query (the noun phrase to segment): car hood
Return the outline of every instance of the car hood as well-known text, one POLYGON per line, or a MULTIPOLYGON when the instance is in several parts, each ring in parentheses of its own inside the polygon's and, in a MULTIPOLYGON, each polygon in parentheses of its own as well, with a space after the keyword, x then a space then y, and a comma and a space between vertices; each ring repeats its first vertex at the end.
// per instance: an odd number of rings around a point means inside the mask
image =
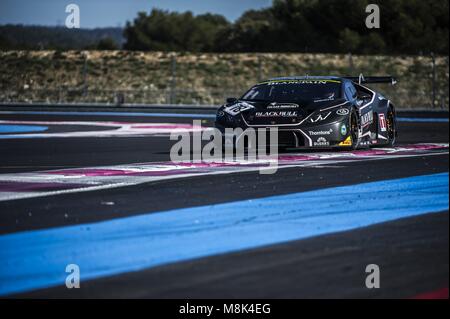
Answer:
POLYGON ((239 101, 225 108, 235 112, 233 115, 241 114, 245 121, 250 125, 294 125, 299 123, 311 114, 322 109, 327 108, 344 103, 345 99, 335 99, 333 100, 309 101, 294 103, 284 103, 261 101, 239 101))
MULTIPOLYGON (((245 103, 253 106, 257 111, 266 110, 289 110, 300 109, 306 111, 307 113, 311 113, 317 110, 341 104, 345 102, 345 99, 332 99, 334 100, 327 99, 323 99, 325 100, 293 102, 292 103, 284 102, 279 102, 257 101, 242 101, 240 100, 233 104, 233 105, 245 103)), ((243 112, 250 111, 251 110, 246 110, 243 112)))

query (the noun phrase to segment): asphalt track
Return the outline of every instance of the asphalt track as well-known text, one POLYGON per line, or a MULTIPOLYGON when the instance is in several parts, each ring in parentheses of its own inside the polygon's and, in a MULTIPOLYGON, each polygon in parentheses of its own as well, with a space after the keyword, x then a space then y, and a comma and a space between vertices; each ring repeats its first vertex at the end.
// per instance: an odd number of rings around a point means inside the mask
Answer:
POLYGON ((83 297, 218 298, 222 297, 269 298, 406 298, 448 288, 448 163, 448 113, 401 113, 399 149, 333 155, 328 152, 284 153, 284 166, 273 175, 265 175, 244 165, 171 168, 169 161, 170 141, 167 133, 179 129, 194 129, 192 119, 200 119, 205 127, 212 125, 211 111, 177 110, 172 114, 161 111, 134 110, 126 114, 112 110, 94 111, 62 110, 56 113, 13 108, 0 110, 0 238, 2 264, 0 268, 0 295, 18 297, 83 297), (81 289, 69 289, 64 286, 64 264, 80 263, 81 289), (381 269, 381 289, 365 288, 365 266, 376 263, 381 269))

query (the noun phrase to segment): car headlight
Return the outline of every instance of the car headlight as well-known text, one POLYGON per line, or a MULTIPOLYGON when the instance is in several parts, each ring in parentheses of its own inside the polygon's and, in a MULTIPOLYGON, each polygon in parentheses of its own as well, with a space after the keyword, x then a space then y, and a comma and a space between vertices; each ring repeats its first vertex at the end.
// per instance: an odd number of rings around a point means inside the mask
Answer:
POLYGON ((238 118, 227 113, 223 111, 218 111, 216 115, 216 121, 222 124, 223 125, 235 125, 235 124, 240 122, 238 118))

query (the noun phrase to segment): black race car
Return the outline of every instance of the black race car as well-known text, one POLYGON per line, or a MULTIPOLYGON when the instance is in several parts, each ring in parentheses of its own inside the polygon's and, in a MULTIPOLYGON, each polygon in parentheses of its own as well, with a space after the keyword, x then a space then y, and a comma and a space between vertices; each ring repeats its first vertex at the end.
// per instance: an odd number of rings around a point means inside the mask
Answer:
POLYGON ((240 98, 228 98, 225 104, 218 109, 215 125, 222 133, 224 140, 224 145, 234 145, 240 136, 225 134, 225 128, 255 128, 253 129, 278 127, 278 147, 283 148, 334 148, 355 149, 379 145, 390 147, 394 145, 397 136, 396 115, 395 108, 391 101, 364 85, 371 83, 397 83, 393 77, 366 77, 361 76, 357 77, 293 77, 275 78, 256 84, 240 98))

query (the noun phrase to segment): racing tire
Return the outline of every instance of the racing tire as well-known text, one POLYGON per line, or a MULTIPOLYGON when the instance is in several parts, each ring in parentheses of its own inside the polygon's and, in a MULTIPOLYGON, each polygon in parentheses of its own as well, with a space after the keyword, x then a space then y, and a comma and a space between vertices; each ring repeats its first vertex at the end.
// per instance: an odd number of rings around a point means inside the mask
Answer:
POLYGON ((356 150, 360 148, 359 127, 359 117, 356 109, 353 109, 350 114, 348 118, 349 135, 345 138, 351 137, 352 142, 351 146, 339 147, 334 148, 335 150, 340 151, 352 151, 356 150))
POLYGON ((394 109, 390 106, 387 112, 386 121, 386 122, 388 137, 388 141, 387 146, 390 147, 396 146, 395 145, 398 133, 397 132, 397 128, 396 115, 394 109))
POLYGON ((357 111, 353 109, 350 115, 349 120, 350 134, 352 141, 352 145, 348 148, 351 150, 357 150, 359 147, 359 141, 360 143, 359 134, 359 117, 357 111))

